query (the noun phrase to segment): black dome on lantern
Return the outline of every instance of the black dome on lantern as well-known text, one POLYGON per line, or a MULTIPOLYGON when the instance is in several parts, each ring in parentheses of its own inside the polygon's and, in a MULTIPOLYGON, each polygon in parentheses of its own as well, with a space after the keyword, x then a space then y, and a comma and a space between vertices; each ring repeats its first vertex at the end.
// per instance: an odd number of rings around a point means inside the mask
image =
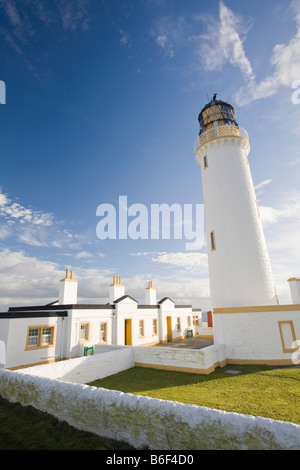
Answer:
POLYGON ((213 127, 216 122, 219 126, 226 125, 230 125, 238 127, 235 116, 235 111, 232 105, 221 100, 216 100, 217 94, 215 94, 210 102, 206 105, 204 107, 199 114, 198 119, 200 126, 200 134, 213 127))

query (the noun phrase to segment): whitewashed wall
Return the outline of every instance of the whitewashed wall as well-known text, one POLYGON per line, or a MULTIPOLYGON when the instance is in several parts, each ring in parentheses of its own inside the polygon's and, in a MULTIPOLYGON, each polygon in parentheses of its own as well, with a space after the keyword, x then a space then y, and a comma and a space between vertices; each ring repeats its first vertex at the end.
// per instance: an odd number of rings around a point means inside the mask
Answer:
POLYGON ((70 327, 69 334, 65 334, 65 340, 70 342, 70 344, 66 351, 65 357, 74 357, 83 355, 84 349, 86 347, 92 346, 99 343, 100 339, 100 323, 107 323, 107 339, 110 344, 112 340, 112 309, 74 309, 69 311, 69 316, 68 320, 70 327), (89 339, 86 341, 80 342, 80 323, 89 323, 89 339))
POLYGON ((23 366, 21 365, 57 360, 64 357, 64 333, 67 322, 63 317, 58 317, 21 318, 13 319, 10 320, 6 343, 6 361, 5 368, 23 366), (50 325, 55 327, 55 346, 30 350, 26 350, 26 344, 28 327, 42 326, 46 326, 50 325))
POLYGON ((150 367, 168 370, 175 370, 185 372, 200 373, 204 374, 212 372, 218 366, 225 365, 225 349, 223 345, 215 345, 199 350, 177 348, 157 347, 102 345, 97 345, 93 356, 82 357, 54 363, 40 365, 20 370, 19 372, 38 376, 84 384, 119 372, 133 367, 136 365, 142 367, 150 367))
POLYGON ((223 307, 257 305, 271 305, 276 303, 273 278, 262 226, 257 208, 256 199, 249 165, 247 159, 249 151, 249 143, 243 139, 233 137, 216 139, 200 147, 195 157, 201 166, 207 240, 211 295, 212 308, 223 307), (211 251, 210 232, 215 231, 216 251, 211 251), (208 161, 208 168, 203 170, 203 158, 206 154, 208 161))
POLYGON ((127 442, 138 449, 147 447, 151 450, 271 450, 300 450, 300 426, 290 423, 263 418, 220 411, 198 406, 134 395, 40 377, 14 371, 0 370, 0 395, 12 402, 20 402, 23 406, 30 405, 41 411, 48 413, 80 430, 91 432, 97 435, 127 442))
POLYGON ((40 365, 24 369, 19 370, 20 373, 29 374, 39 377, 62 380, 74 383, 78 383, 85 384, 120 372, 127 369, 134 367, 134 357, 133 350, 129 347, 119 346, 97 346, 95 349, 96 354, 91 356, 81 357, 53 363, 40 365))
MULTIPOLYGON (((215 309, 223 313, 214 313, 214 341, 222 343, 226 345, 226 356, 229 362, 233 360, 238 361, 260 361, 266 363, 276 360, 279 365, 281 361, 292 362, 292 352, 284 352, 279 326, 279 322, 292 322, 299 348, 300 348, 300 305, 296 311, 297 306, 270 306, 271 311, 251 311, 250 307, 243 312, 236 312, 234 308, 231 313, 227 313, 231 309, 215 309), (290 309, 295 307, 295 311, 290 309)), ((286 335, 286 346, 292 349, 292 338, 286 335)))
POLYGON ((134 360, 136 365, 142 367, 150 367, 168 370, 175 370, 185 372, 208 374, 212 372, 216 367, 225 365, 225 349, 223 345, 214 345, 199 350, 191 349, 182 349, 162 347, 153 347, 149 348, 145 347, 140 347, 134 348, 134 360))

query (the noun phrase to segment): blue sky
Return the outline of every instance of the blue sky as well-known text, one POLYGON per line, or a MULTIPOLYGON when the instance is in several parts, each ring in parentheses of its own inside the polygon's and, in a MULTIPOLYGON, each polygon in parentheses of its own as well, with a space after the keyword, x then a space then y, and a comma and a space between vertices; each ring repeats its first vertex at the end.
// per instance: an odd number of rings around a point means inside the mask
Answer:
POLYGON ((290 303, 287 278, 299 275, 300 263, 299 230, 300 198, 299 178, 300 174, 300 106, 296 89, 292 87, 300 77, 300 1, 272 0, 261 1, 139 0, 131 1, 111 0, 41 0, 0 0, 0 41, 1 55, 0 78, 6 84, 6 104, 0 104, 0 311, 16 305, 44 304, 57 299, 59 282, 66 268, 72 268, 79 283, 79 302, 107 303, 109 283, 114 275, 122 276, 128 294, 142 301, 148 280, 152 280, 159 297, 170 296, 175 302, 192 304, 205 310, 210 309, 206 247, 198 251, 186 251, 185 240, 100 240, 96 234, 97 223, 96 208, 102 204, 111 204, 118 209, 119 196, 127 196, 129 206, 138 202, 150 209, 151 204, 202 204, 201 171, 194 158, 193 144, 198 134, 198 114, 214 93, 235 107, 238 123, 249 132, 251 148, 249 161, 260 207, 275 281, 281 303, 290 303))

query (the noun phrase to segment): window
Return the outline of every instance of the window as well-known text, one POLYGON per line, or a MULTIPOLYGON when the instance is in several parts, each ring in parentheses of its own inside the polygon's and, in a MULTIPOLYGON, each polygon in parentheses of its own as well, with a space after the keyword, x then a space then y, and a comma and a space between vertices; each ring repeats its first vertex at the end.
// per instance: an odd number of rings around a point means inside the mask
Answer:
POLYGON ((139 320, 139 337, 143 337, 144 335, 144 320, 139 320))
POLYGON ((208 166, 208 163, 207 156, 204 156, 203 160, 204 164, 204 168, 205 170, 208 166))
POLYGON ((213 231, 210 232, 211 244, 211 251, 215 251, 216 249, 215 236, 215 232, 213 231))
POLYGON ((80 326, 80 331, 79 342, 89 341, 89 323, 81 323, 80 326))
POLYGON ((41 344, 44 345, 51 345, 52 343, 53 328, 51 327, 43 327, 42 330, 42 337, 41 344))
POLYGON ((26 350, 50 347, 54 346, 55 341, 54 340, 55 330, 55 326, 45 326, 28 326, 26 345, 26 350))
POLYGON ((27 345, 30 346, 38 346, 39 340, 39 328, 31 328, 29 329, 27 345))
POLYGON ((106 343, 107 341, 107 324, 106 322, 104 323, 100 323, 100 342, 102 343, 106 343))
POLYGON ((157 330, 158 332, 157 327, 157 319, 153 319, 152 324, 152 333, 153 335, 157 335, 157 330))
POLYGON ((191 318, 189 315, 187 318, 187 324, 190 328, 191 324, 191 318))
POLYGON ((199 320, 198 316, 193 316, 193 324, 194 326, 198 326, 199 324, 199 320))
POLYGON ((177 322, 176 323, 178 333, 180 330, 181 332, 181 326, 180 317, 177 317, 177 322))
POLYGON ((293 321, 289 320, 285 321, 278 321, 279 328, 282 345, 282 349, 284 353, 290 353, 294 352, 298 350, 297 338, 296 337, 293 321))

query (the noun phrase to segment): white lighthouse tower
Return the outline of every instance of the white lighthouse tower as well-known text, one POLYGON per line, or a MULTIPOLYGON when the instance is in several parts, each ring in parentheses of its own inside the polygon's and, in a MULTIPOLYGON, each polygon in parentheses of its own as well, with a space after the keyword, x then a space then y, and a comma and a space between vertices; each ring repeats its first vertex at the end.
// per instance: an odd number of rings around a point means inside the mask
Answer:
POLYGON ((278 303, 267 249, 264 236, 248 160, 250 148, 248 134, 244 129, 240 128, 236 121, 234 108, 229 104, 216 99, 216 94, 211 101, 202 110, 199 115, 200 132, 195 144, 195 157, 201 167, 205 214, 206 233, 212 308, 216 308, 273 305, 278 303))

